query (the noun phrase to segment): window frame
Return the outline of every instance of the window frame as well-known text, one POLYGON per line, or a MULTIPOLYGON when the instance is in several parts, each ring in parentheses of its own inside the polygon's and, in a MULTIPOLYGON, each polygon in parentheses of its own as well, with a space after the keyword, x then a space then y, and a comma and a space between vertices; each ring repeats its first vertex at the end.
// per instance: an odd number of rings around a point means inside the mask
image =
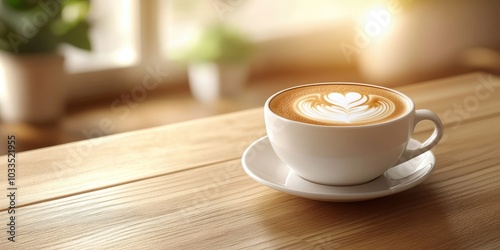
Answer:
POLYGON ((148 73, 148 69, 155 68, 160 68, 162 72, 168 72, 168 78, 163 78, 163 81, 157 83, 161 85, 171 85, 185 81, 186 69, 181 66, 175 66, 168 62, 159 51, 161 51, 159 36, 159 0, 144 0, 138 2, 136 26, 138 24, 137 35, 139 39, 137 49, 138 60, 136 64, 129 66, 119 66, 95 70, 91 70, 82 72, 68 73, 66 77, 67 86, 66 97, 69 102, 84 102, 104 96, 116 94, 121 92, 128 91, 135 86, 142 83, 145 77, 148 73))

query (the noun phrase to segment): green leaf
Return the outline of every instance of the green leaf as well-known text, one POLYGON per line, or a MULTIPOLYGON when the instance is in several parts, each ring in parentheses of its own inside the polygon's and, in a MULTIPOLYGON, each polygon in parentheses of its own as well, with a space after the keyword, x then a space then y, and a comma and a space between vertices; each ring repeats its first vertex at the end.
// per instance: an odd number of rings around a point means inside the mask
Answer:
POLYGON ((67 23, 71 23, 75 24, 84 21, 85 19, 88 15, 90 8, 90 3, 86 1, 71 1, 65 3, 62 9, 61 17, 64 22, 67 23))
POLYGON ((12 28, 9 24, 1 20, 0 21, 0 49, 11 52, 15 52, 16 49, 14 47, 12 41, 16 34, 12 28))
POLYGON ((88 37, 90 26, 86 21, 80 23, 73 28, 67 32, 61 37, 63 41, 76 47, 85 50, 90 51, 92 48, 89 36, 88 37))
POLYGON ((90 2, 87 0, 39 0, 35 1, 29 0, 0 0, 0 49, 3 50, 16 53, 55 53, 60 44, 65 42, 82 49, 87 50, 91 50, 91 44, 88 35, 89 25, 85 19, 88 13, 90 2), (66 10, 63 17, 62 10, 66 10), (46 18, 39 18, 42 16, 46 16, 46 18))
POLYGON ((223 24, 215 24, 206 28, 197 41, 184 56, 187 61, 208 61, 227 62, 231 63, 245 61, 250 57, 253 51, 253 47, 248 38, 238 31, 223 24))
POLYGON ((50 32, 50 28, 46 26, 42 26, 38 31, 34 37, 30 38, 23 36, 17 37, 18 43, 17 41, 18 46, 16 46, 20 53, 52 53, 56 51, 61 41, 60 37, 55 36, 50 32), (23 37, 27 41, 23 41, 23 37))
POLYGON ((11 8, 15 10, 22 11, 30 10, 31 9, 35 8, 38 4, 40 0, 3 0, 3 3, 11 8))
POLYGON ((60 19, 58 19, 53 22, 50 28, 51 28, 51 31, 55 34, 53 35, 61 36, 67 33, 68 32, 78 24, 68 23, 67 23, 60 19))

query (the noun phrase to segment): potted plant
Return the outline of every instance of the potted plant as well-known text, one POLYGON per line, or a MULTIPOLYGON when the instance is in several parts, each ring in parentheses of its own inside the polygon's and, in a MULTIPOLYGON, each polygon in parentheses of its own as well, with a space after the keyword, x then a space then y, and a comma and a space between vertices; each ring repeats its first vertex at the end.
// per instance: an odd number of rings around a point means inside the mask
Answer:
POLYGON ((221 23, 216 23, 205 28, 196 41, 180 58, 188 62, 188 72, 190 88, 192 93, 195 98, 202 102, 211 102, 221 97, 233 97, 238 95, 242 90, 246 81, 248 69, 248 62, 253 50, 252 45, 248 38, 236 30, 221 23))
POLYGON ((85 50, 91 50, 91 45, 88 34, 89 25, 86 19, 89 9, 89 0, 0 0, 0 114, 4 122, 18 122, 22 121, 39 123, 55 121, 62 113, 64 108, 65 98, 64 78, 65 74, 64 67, 64 58, 56 52, 60 44, 66 43, 85 50))

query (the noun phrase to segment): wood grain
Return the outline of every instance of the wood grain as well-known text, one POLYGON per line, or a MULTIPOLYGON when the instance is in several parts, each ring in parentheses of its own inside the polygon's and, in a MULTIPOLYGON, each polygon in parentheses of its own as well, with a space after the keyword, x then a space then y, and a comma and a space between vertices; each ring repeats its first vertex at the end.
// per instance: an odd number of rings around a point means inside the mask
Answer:
MULTIPOLYGON (((122 134, 92 139, 23 153, 19 153, 19 164, 23 166, 18 172, 23 177, 18 184, 23 187, 22 205, 26 205, 105 188, 208 165, 240 157, 246 147, 253 141, 265 134, 262 109, 259 108, 236 113, 122 134)), ((497 101, 500 97, 500 79, 487 74, 470 74, 463 76, 397 88, 414 99, 417 108, 429 108, 441 117, 445 125, 454 130, 468 122, 486 117, 494 116, 500 114, 500 106, 497 101), (455 108, 456 105, 464 105, 475 98, 479 101, 477 109, 465 109, 455 108), (480 87, 480 94, 490 93, 487 98, 476 98, 476 91, 480 87)), ((432 125, 423 123, 417 127, 417 132, 430 130, 432 125)), ((6 168, 6 156, 0 158, 0 168, 6 168)), ((5 210, 8 205, 0 204, 0 211, 5 210)), ((99 131, 93 131, 92 135, 97 135, 99 131)))
MULTIPOLYGON (((23 187, 22 199, 24 205, 117 185, 211 164, 230 159, 238 158, 248 144, 265 134, 263 119, 253 119, 243 122, 250 115, 255 117, 257 112, 253 110, 190 122, 183 123, 141 131, 99 138, 42 149, 18 154, 19 176, 24 176, 19 181, 18 185, 23 187)), ((6 169, 7 159, 3 156, 0 160, 0 167, 6 169)), ((5 209, 7 205, 2 203, 1 210, 5 209)))
MULTIPOLYGON (((18 242, 11 244, 5 237, 0 238, 0 249, 237 249, 241 248, 264 249, 274 248, 297 249, 375 249, 379 248, 442 249, 500 249, 500 205, 497 201, 500 193, 500 79, 483 74, 470 74, 397 88, 414 99, 417 108, 429 108, 438 114, 446 126, 444 139, 434 149, 437 159, 437 169, 427 181, 413 189, 388 197, 359 203, 330 203, 313 201, 277 192, 250 179, 243 171, 239 160, 244 149, 252 142, 265 134, 261 108, 204 119, 36 150, 18 154, 18 242)), ((418 126, 414 137, 421 140, 428 136, 430 126, 418 126)), ((6 203, 1 203, 0 221, 7 222, 6 203)), ((6 169, 7 157, 0 157, 0 168, 6 169)), ((2 197, 6 197, 6 189, 1 190, 2 197)))
MULTIPOLYGON (((451 131, 447 141, 435 149, 437 160, 437 169, 427 181, 413 189, 391 196, 365 202, 349 203, 333 203, 313 201, 281 193, 259 184, 248 177, 243 171, 239 160, 233 160, 105 189, 20 208, 23 223, 19 236, 20 241, 13 249, 25 249, 31 246, 44 249, 120 249, 124 248, 159 249, 238 249, 242 248, 263 249, 273 248, 300 249, 390 249, 394 248, 427 249, 487 249, 500 247, 500 205, 495 198, 500 196, 500 130, 494 129, 500 122, 500 116, 466 123, 458 130, 451 131)), ((4 249, 7 243, 1 243, 0 248, 4 249)))

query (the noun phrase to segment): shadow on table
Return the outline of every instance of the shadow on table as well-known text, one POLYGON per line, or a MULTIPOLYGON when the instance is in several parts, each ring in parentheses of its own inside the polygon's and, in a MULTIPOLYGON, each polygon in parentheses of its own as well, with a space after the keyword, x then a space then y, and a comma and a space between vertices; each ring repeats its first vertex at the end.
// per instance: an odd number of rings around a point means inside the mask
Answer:
POLYGON ((335 203, 315 201, 277 192, 273 192, 269 197, 257 205, 264 208, 257 211, 268 210, 272 206, 272 216, 262 214, 264 224, 270 232, 278 235, 287 234, 305 241, 319 249, 331 249, 347 247, 357 249, 361 247, 379 246, 402 249, 406 247, 425 249, 438 246, 445 247, 452 239, 445 212, 440 204, 440 197, 425 183, 412 189, 395 195, 367 201, 348 203, 335 203))

